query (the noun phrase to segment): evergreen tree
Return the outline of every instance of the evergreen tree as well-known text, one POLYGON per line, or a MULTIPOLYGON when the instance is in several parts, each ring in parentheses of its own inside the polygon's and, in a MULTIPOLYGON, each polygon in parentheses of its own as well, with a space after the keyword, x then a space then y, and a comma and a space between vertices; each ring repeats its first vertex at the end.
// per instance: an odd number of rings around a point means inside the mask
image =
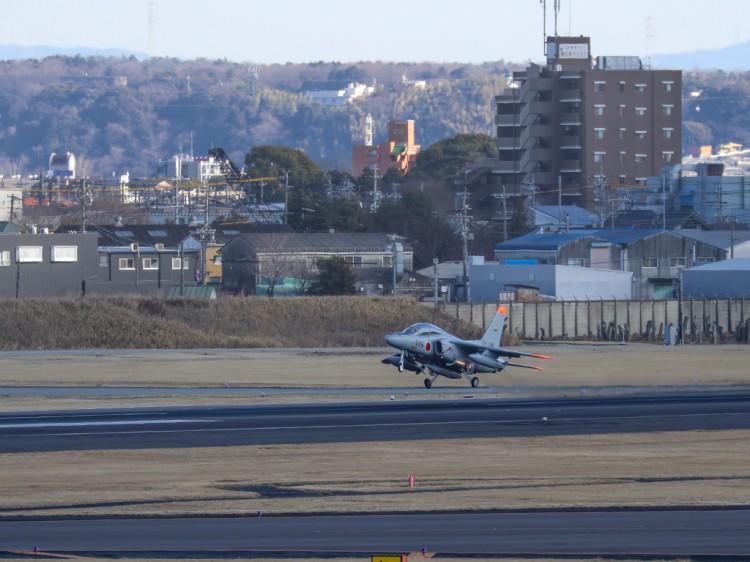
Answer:
POLYGON ((333 256, 329 258, 322 260, 318 263, 319 275, 318 279, 312 285, 309 293, 320 295, 350 295, 355 294, 356 290, 355 285, 355 277, 351 268, 346 262, 343 257, 337 256, 333 256))

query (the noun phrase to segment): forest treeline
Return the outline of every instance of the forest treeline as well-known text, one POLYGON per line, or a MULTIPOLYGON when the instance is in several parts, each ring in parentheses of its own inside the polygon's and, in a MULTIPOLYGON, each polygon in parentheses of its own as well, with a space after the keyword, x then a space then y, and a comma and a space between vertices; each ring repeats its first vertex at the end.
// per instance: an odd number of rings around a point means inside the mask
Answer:
POLYGON ((387 122, 391 119, 416 119, 417 142, 425 146, 460 133, 493 133, 493 97, 503 89, 508 68, 502 61, 483 65, 368 63, 349 64, 323 63, 275 65, 256 67, 220 60, 150 59, 58 56, 44 59, 0 62, 0 174, 31 174, 46 167, 50 152, 73 152, 84 164, 86 174, 95 178, 128 171, 135 177, 158 177, 159 163, 181 152, 205 157, 211 147, 222 147, 240 163, 253 146, 272 145, 301 149, 325 170, 350 168, 352 144, 363 144, 365 117, 369 112, 374 118, 374 143, 387 141, 387 122), (313 104, 305 94, 307 90, 342 88, 352 81, 375 86, 374 95, 343 107, 324 107, 313 104), (406 88, 402 79, 427 81, 424 89, 406 88))
MULTIPOLYGON (((391 119, 415 119, 417 142, 425 147, 458 134, 479 133, 494 136, 494 96, 504 91, 507 74, 518 69, 501 61, 479 65, 387 62, 285 64, 254 67, 224 60, 183 60, 162 58, 140 61, 135 58, 55 56, 40 60, 0 61, 0 174, 30 174, 46 167, 50 152, 74 152, 84 166, 86 175, 102 177, 126 171, 137 177, 158 177, 159 163, 180 152, 206 155, 210 147, 221 146, 240 162, 253 146, 272 145, 301 149, 325 170, 349 169, 352 145, 363 143, 365 115, 373 115, 375 144, 387 140, 387 122, 391 119), (310 103, 306 90, 342 88, 352 81, 376 87, 373 95, 342 107, 323 107, 310 103), (403 79, 426 81, 424 90, 404 86, 403 79)), ((734 141, 750 146, 750 73, 715 72, 685 73, 685 148, 734 141)))

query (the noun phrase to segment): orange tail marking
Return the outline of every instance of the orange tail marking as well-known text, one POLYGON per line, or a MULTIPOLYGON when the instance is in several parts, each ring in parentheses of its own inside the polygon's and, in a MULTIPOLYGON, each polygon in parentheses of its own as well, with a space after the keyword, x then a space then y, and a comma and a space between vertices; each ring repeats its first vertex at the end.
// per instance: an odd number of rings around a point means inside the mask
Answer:
POLYGON ((503 306, 499 306, 497 310, 497 313, 507 315, 507 307, 503 306))

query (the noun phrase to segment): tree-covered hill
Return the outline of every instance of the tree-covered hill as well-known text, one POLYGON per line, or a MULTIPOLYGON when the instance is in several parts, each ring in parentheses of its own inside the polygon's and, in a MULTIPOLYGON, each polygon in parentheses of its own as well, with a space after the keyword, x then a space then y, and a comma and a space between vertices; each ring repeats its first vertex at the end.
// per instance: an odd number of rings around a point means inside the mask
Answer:
MULTIPOLYGON (((457 135, 478 133, 494 136, 494 96, 504 91, 506 74, 516 69, 501 61, 479 65, 458 64, 361 62, 355 63, 318 62, 253 67, 224 60, 183 60, 158 58, 141 61, 133 57, 76 57, 54 56, 42 60, 0 61, 0 175, 33 174, 46 167, 50 152, 74 152, 87 175, 99 177, 126 170, 139 177, 158 176, 158 163, 179 152, 206 155, 210 147, 221 146, 239 162, 255 146, 270 145, 301 149, 324 169, 349 170, 352 145, 364 143, 364 121, 368 112, 374 117, 374 142, 385 142, 389 119, 416 119, 416 138, 423 148, 457 135), (305 90, 341 88, 351 81, 375 86, 375 94, 343 107, 325 108, 311 103, 305 90), (403 79, 426 81, 425 89, 404 86, 403 79)), ((750 147, 750 73, 707 72, 684 73, 685 149, 694 153, 698 145, 738 142, 750 147)))
POLYGON ((209 148, 219 145, 240 161, 253 146, 274 145, 301 149, 325 169, 349 169, 352 145, 364 143, 364 118, 369 112, 374 117, 375 143, 385 141, 389 119, 416 119, 417 142, 425 146, 459 133, 491 133, 493 128, 493 97, 504 87, 505 63, 474 65, 367 63, 350 64, 328 63, 273 65, 255 68, 227 61, 117 58, 51 57, 40 60, 0 62, 0 174, 35 173, 46 166, 50 152, 72 152, 85 163, 87 176, 105 176, 124 170, 136 176, 157 176, 158 162, 180 152, 206 155, 209 148), (327 108, 312 104, 304 92, 309 89, 338 89, 353 81, 376 86, 374 95, 343 107, 327 108), (402 78, 427 81, 425 89, 407 89, 402 83, 402 78))

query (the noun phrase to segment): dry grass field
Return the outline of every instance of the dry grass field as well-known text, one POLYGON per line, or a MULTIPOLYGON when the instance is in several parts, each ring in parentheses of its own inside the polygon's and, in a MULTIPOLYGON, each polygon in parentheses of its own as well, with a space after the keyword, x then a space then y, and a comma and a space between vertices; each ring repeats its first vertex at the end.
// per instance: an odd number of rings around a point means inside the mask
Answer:
MULTIPOLYGON (((556 507, 723 506, 750 505, 750 432, 746 431, 699 432, 403 442, 265 446, 95 452, 0 454, 0 517, 222 514, 265 514, 551 508, 556 507), (412 471, 416 476, 417 488, 409 490, 407 478, 412 471)), ((422 386, 422 378, 379 363, 388 350, 208 350, 172 352, 132 351, 24 354, 0 353, 0 387, 19 386, 115 387, 144 386, 171 388, 229 387, 223 396, 170 396, 151 398, 50 398, 0 396, 0 411, 196 403, 255 403, 310 400, 311 396, 273 394, 272 387, 358 388, 356 396, 325 396, 316 400, 388 400, 380 389, 393 388, 396 400, 419 400, 427 394, 406 393, 422 386), (233 387, 259 387, 259 394, 232 395, 233 387)), ((707 386, 750 383, 746 346, 665 347, 576 344, 523 348, 554 356, 556 361, 534 363, 546 367, 544 372, 516 369, 482 378, 482 386, 491 386, 491 395, 505 397, 626 391, 648 386, 707 386)), ((439 380, 428 397, 441 397, 441 389, 470 388, 465 381, 439 380)))

